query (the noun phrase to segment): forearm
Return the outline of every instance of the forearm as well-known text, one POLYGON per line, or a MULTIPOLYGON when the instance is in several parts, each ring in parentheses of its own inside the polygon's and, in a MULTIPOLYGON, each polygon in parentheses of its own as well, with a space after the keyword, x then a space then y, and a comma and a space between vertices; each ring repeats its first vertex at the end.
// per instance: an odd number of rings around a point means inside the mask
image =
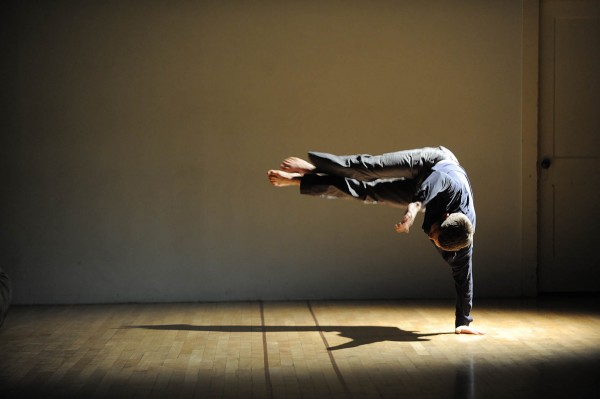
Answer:
POLYGON ((407 205, 407 209, 401 222, 397 223, 395 226, 396 231, 399 233, 408 233, 414 222, 416 218, 417 213, 422 209, 422 202, 412 202, 407 205))
POLYGON ((418 201, 416 202, 412 202, 408 204, 406 214, 410 214, 412 219, 413 223, 419 211, 421 211, 422 207, 422 203, 418 201))
POLYGON ((470 314, 472 309, 473 293, 472 258, 472 248, 467 248, 462 251, 458 251, 454 256, 454 260, 451 264, 453 277, 455 283, 456 297, 456 312, 455 325, 456 327, 464 325, 468 326, 473 319, 470 314))
POLYGON ((472 247, 466 248, 456 252, 452 252, 444 251, 436 247, 440 254, 452 269, 452 276, 454 280, 456 295, 456 310, 455 327, 464 325, 468 326, 473 319, 470 314, 472 309, 473 291, 472 260, 472 255, 473 251, 472 247))

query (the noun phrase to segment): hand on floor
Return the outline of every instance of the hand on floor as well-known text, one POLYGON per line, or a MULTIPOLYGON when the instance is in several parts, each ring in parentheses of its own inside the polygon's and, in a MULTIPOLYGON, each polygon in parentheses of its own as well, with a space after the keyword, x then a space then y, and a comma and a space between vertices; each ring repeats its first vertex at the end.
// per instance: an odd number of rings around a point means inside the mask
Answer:
POLYGON ((479 335, 483 335, 486 333, 483 331, 481 331, 469 326, 463 325, 462 326, 456 327, 455 332, 457 334, 466 334, 479 335))

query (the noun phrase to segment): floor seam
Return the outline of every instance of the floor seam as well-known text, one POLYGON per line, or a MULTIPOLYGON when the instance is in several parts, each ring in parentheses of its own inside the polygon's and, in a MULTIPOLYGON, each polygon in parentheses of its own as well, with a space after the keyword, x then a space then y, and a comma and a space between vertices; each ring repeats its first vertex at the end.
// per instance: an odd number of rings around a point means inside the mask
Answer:
POLYGON ((316 326, 327 351, 331 364, 344 391, 344 393, 348 395, 348 397, 353 397, 350 390, 343 375, 340 370, 334 357, 324 333, 320 326, 319 322, 313 309, 310 301, 306 301, 307 306, 316 326))
POLYGON ((265 322, 264 311, 264 305, 263 301, 259 301, 260 307, 261 325, 262 337, 263 349, 264 363, 264 367, 265 381, 267 392, 267 398, 273 398, 273 388, 270 373, 268 356, 267 339, 267 331, 265 322))

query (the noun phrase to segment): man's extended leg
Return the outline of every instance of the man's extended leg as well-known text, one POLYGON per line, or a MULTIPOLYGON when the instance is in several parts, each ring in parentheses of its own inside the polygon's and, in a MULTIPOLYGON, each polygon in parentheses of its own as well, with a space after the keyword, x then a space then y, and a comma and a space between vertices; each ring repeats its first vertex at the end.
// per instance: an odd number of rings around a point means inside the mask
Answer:
POLYGON ((366 182, 354 179, 329 175, 307 174, 300 178, 300 190, 301 194, 317 196, 328 198, 351 198, 363 201, 369 203, 383 203, 393 206, 405 206, 412 202, 416 187, 416 181, 409 179, 384 179, 366 182))
POLYGON ((309 152, 309 160, 315 167, 314 172, 346 177, 363 181, 368 181, 385 178, 399 178, 420 179, 427 175, 435 163, 445 160, 449 160, 458 163, 458 161, 451 151, 443 147, 425 147, 425 148, 393 152, 380 155, 359 154, 355 155, 337 155, 313 151, 309 152))

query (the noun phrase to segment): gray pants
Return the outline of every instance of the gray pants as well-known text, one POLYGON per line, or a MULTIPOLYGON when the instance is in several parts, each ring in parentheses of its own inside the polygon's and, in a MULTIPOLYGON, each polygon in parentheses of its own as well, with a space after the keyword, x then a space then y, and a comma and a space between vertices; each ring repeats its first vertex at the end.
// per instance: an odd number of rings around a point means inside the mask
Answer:
POLYGON ((431 173, 431 168, 438 162, 445 160, 454 162, 458 165, 458 160, 451 151, 444 147, 440 146, 393 152, 375 156, 366 154, 354 155, 338 155, 316 152, 309 152, 309 158, 312 164, 316 166, 315 172, 336 176, 350 178, 362 181, 370 181, 380 179, 388 179, 401 178, 421 180, 431 173))
POLYGON ((420 184, 431 172, 432 167, 437 163, 443 161, 450 161, 458 164, 458 160, 450 150, 440 146, 393 152, 375 156, 366 154, 354 155, 336 155, 318 152, 309 152, 309 159, 316 168, 313 174, 307 174, 302 178, 300 190, 302 194, 333 198, 352 198, 372 203, 384 203, 391 206, 403 207, 413 201, 413 197, 420 184))

